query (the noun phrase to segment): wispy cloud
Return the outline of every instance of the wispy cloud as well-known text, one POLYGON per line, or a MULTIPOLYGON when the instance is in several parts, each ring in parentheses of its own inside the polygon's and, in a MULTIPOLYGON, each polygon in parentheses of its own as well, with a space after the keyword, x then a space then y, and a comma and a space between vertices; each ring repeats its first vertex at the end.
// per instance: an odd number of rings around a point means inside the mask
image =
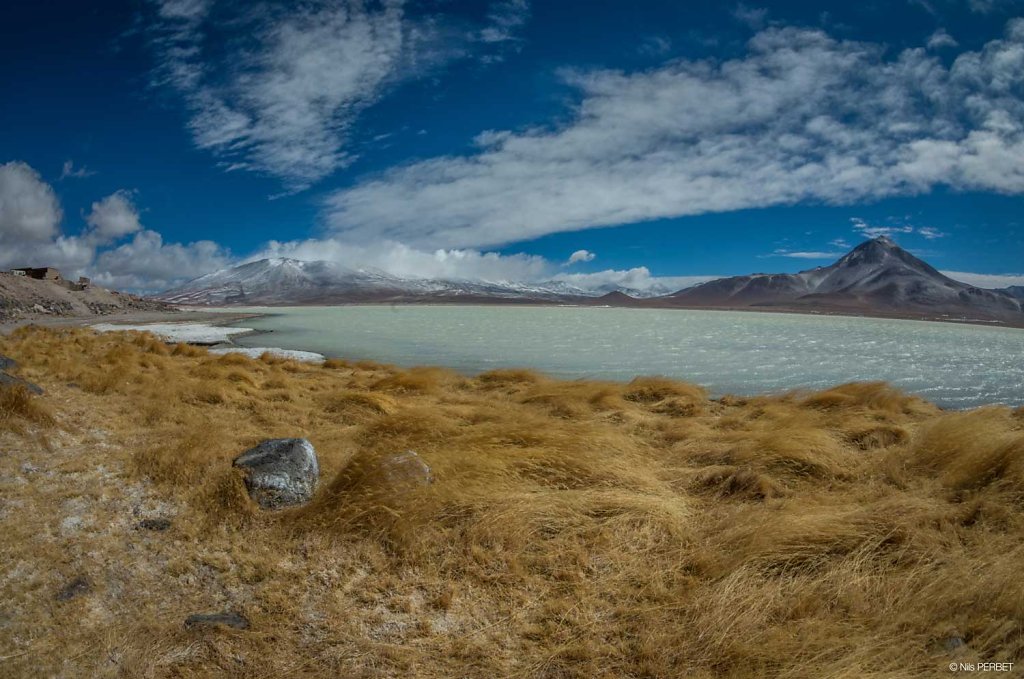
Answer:
POLYGON ((175 88, 182 96, 188 110, 188 127, 197 146, 213 153, 227 170, 245 170, 279 178, 290 192, 305 189, 354 161, 353 129, 361 113, 401 83, 422 76, 450 60, 468 55, 470 43, 501 43, 513 41, 530 14, 527 0, 497 0, 490 10, 487 26, 464 33, 447 26, 442 17, 409 15, 405 0, 385 0, 370 3, 357 0, 312 0, 303 3, 269 2, 246 6, 208 0, 153 0, 157 12, 148 34, 158 62, 153 84, 175 88))
POLYGON ((782 249, 778 249, 774 251, 772 256, 802 259, 835 259, 843 256, 845 253, 841 251, 793 251, 782 249))
POLYGON ((741 3, 732 10, 732 16, 740 22, 752 29, 759 30, 765 26, 767 20, 768 12, 767 8, 757 8, 741 3))
POLYGON ((66 160, 63 165, 59 179, 62 180, 69 178, 87 178, 95 175, 96 172, 84 167, 75 168, 72 160, 66 160))
POLYGON ((582 94, 575 116, 568 122, 522 131, 492 131, 480 137, 480 150, 472 155, 436 157, 400 167, 333 194, 324 205, 327 227, 349 240, 387 239, 434 247, 476 247, 512 242, 553 233, 664 218, 804 202, 839 204, 926 192, 937 186, 1016 194, 1024 191, 1024 100, 1012 94, 1024 86, 1024 19, 1009 22, 1004 39, 992 41, 976 52, 964 52, 949 66, 918 48, 889 57, 881 45, 837 40, 818 30, 773 27, 754 36, 743 58, 722 62, 676 60, 654 70, 631 73, 612 71, 565 72, 565 80, 582 94))
POLYGON ((998 289, 1013 286, 1024 286, 1024 273, 1012 274, 984 274, 954 271, 942 271, 943 274, 955 280, 978 287, 992 289, 998 289))
POLYGON ((531 14, 530 0, 496 0, 492 3, 488 16, 488 25, 479 32, 479 40, 488 43, 499 43, 520 39, 518 34, 520 29, 527 23, 531 14))
POLYGON ((662 36, 649 36, 641 42, 637 50, 639 54, 649 57, 663 57, 669 53, 672 49, 672 42, 669 38, 662 36))
POLYGON ((929 240, 933 240, 945 237, 947 234, 933 227, 928 226, 920 227, 909 224, 885 225, 873 225, 858 217, 849 219, 856 232, 868 238, 883 236, 893 237, 902 234, 915 234, 929 240))

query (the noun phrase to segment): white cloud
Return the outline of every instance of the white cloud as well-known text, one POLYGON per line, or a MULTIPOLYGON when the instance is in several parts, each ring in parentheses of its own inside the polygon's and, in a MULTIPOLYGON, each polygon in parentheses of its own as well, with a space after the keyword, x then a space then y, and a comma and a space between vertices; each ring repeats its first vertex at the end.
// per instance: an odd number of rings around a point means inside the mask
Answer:
POLYGON ((966 272, 950 271, 942 271, 942 273, 952 279, 978 287, 984 288, 995 289, 1003 288, 1013 286, 1024 286, 1024 273, 1014 274, 983 274, 966 272))
POLYGON ((131 199, 131 194, 125 190, 120 190, 97 202, 92 203, 91 211, 86 217, 86 221, 92 229, 99 243, 104 243, 112 242, 142 229, 138 212, 131 199))
POLYGON ((576 287, 595 292, 610 291, 617 288, 624 288, 648 294, 668 294, 700 283, 719 278, 719 276, 692 276, 654 277, 646 267, 641 266, 625 270, 607 270, 590 273, 561 273, 554 276, 553 280, 563 282, 576 287))
POLYGON ((87 269, 98 284, 121 290, 139 290, 152 292, 164 290, 184 281, 230 265, 232 261, 228 252, 216 243, 205 240, 187 244, 165 243, 159 233, 149 230, 141 230, 129 241, 115 248, 101 252, 87 269))
POLYGON ((188 127, 197 146, 213 153, 227 170, 245 170, 279 178, 290 191, 305 189, 355 160, 352 141, 358 116, 400 82, 423 75, 438 65, 470 53, 467 45, 511 42, 530 14, 527 0, 497 0, 490 9, 487 28, 458 31, 436 16, 412 18, 405 11, 406 0, 385 0, 369 3, 358 0, 312 0, 303 3, 269 2, 251 6, 219 4, 215 13, 208 0, 155 0, 157 18, 149 33, 158 61, 155 84, 173 87, 182 95, 189 111, 188 127), (210 49, 207 34, 218 33, 217 50, 210 49), (233 38, 222 39, 224 25, 230 25, 233 38))
POLYGON ((214 243, 205 241, 189 244, 164 243, 160 234, 143 228, 130 192, 122 190, 94 203, 85 219, 87 227, 77 234, 64 234, 61 228, 62 210, 57 195, 32 167, 22 162, 11 162, 0 166, 0 268, 31 266, 50 266, 59 268, 66 277, 91 276, 97 283, 123 290, 157 290, 227 265, 231 262, 230 254, 214 243), (133 240, 114 247, 110 247, 132 233, 133 240))
POLYGON ((932 227, 919 227, 916 232, 927 240, 933 240, 945 237, 947 234, 932 227))
POLYGON ((1024 193, 1024 100, 1018 95, 1024 83, 1024 19, 1009 22, 1005 39, 990 42, 979 51, 962 53, 950 67, 923 49, 910 49, 889 57, 881 45, 833 39, 819 30, 772 28, 753 36, 745 57, 724 62, 675 60, 656 69, 633 73, 614 71, 566 72, 564 78, 582 94, 571 120, 546 128, 485 133, 476 154, 430 158, 374 176, 329 197, 324 208, 327 226, 348 241, 387 239, 422 247, 482 247, 538 237, 547 234, 663 218, 805 202, 839 204, 926 192, 941 184, 955 189, 1024 193))
POLYGON ((72 160, 66 160, 63 165, 59 179, 62 180, 68 178, 85 178, 93 176, 97 173, 84 167, 75 168, 72 160))
POLYGON ((829 244, 835 247, 840 248, 846 250, 852 247, 850 243, 846 239, 842 238, 833 239, 829 244))
POLYGON ((958 46, 958 42, 943 28, 939 28, 929 37, 926 44, 929 49, 936 50, 949 47, 953 48, 958 46))
POLYGON ((517 31, 529 20, 531 12, 529 0, 497 0, 492 4, 488 15, 489 25, 480 31, 479 40, 486 43, 498 43, 517 39, 517 31))
POLYGON ((287 257, 310 261, 321 260, 330 261, 350 269, 376 269, 401 277, 499 281, 527 281, 544 279, 556 268, 544 257, 522 254, 503 255, 470 249, 445 249, 425 250, 413 248, 400 243, 383 241, 367 244, 347 243, 332 239, 310 239, 300 241, 282 242, 272 241, 258 253, 248 257, 249 261, 269 257, 287 257))
POLYGON ((802 259, 836 259, 843 256, 845 252, 821 251, 793 251, 778 249, 773 252, 774 256, 802 259))
POLYGON ((596 258, 596 254, 585 249, 581 249, 573 252, 567 260, 567 264, 572 264, 580 262, 588 262, 592 261, 596 258))
POLYGON ((878 225, 871 225, 861 218, 855 217, 850 219, 855 231, 867 238, 873 238, 881 236, 891 237, 901 234, 916 234, 928 240, 933 240, 945 237, 947 234, 933 227, 928 226, 918 227, 908 224, 882 226, 878 225))
POLYGON ((650 36, 643 40, 637 49, 638 53, 644 56, 651 57, 663 57, 671 51, 672 47, 672 42, 669 38, 662 36, 650 36))
POLYGON ((365 244, 346 243, 335 239, 311 239, 302 241, 281 242, 272 241, 264 248, 244 261, 252 261, 264 258, 285 257, 309 261, 328 261, 353 270, 368 269, 381 271, 398 277, 497 282, 537 283, 555 281, 596 293, 602 293, 621 287, 647 294, 665 294, 717 277, 706 276, 654 277, 645 266, 622 270, 608 270, 590 273, 559 273, 559 266, 544 257, 519 253, 506 255, 472 249, 451 249, 423 250, 392 242, 365 244))
POLYGON ((23 162, 13 161, 0 165, 0 244, 7 248, 13 243, 27 242, 34 243, 48 241, 56 236, 62 215, 60 204, 51 186, 42 180, 35 170, 23 162))
POLYGON ((759 30, 764 27, 767 19, 768 11, 766 8, 756 8, 740 3, 733 9, 732 13, 733 17, 745 25, 752 29, 759 30))
POLYGON ((415 70, 430 54, 417 51, 421 43, 430 39, 428 26, 416 26, 405 20, 401 0, 387 0, 375 6, 355 1, 305 3, 285 9, 268 5, 234 19, 250 23, 243 29, 249 39, 227 42, 225 51, 216 57, 206 51, 202 39, 208 4, 180 0, 159 5, 161 21, 155 41, 161 61, 159 81, 173 85, 184 94, 191 112, 189 126, 197 145, 220 156, 229 169, 245 169, 282 178, 290 188, 302 189, 352 161, 346 146, 355 117, 380 97, 386 86, 415 70))

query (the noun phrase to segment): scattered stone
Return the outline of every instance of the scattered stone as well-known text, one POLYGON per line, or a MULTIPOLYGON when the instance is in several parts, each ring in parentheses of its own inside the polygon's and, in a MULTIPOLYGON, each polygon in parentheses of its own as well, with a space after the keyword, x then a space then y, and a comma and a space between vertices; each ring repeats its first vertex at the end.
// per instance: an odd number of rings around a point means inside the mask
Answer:
POLYGON ((433 482, 432 470, 415 451, 409 450, 398 454, 379 459, 374 466, 373 472, 378 482, 395 490, 408 489, 429 485, 433 482))
POLYGON ((231 612, 221 612, 223 613, 199 614, 189 615, 186 619, 184 624, 187 629, 192 629, 208 627, 213 627, 221 625, 241 630, 248 629, 250 625, 249 621, 243 616, 237 613, 231 612))
POLYGON ((274 509, 303 504, 312 499, 319 477, 319 466, 314 448, 308 440, 300 438, 266 440, 241 454, 234 460, 233 466, 243 469, 245 484, 251 498, 264 509, 274 509))
POLYGON ((955 632, 945 640, 944 645, 945 650, 950 653, 957 653, 966 646, 966 643, 960 635, 955 632))
POLYGON ((17 368, 17 363, 15 360, 1 354, 0 355, 0 370, 12 370, 17 368))
POLYGON ((67 584, 57 593, 56 598, 59 601, 66 601, 91 591, 91 584, 87 578, 80 576, 75 578, 67 584))
POLYGON ((138 523, 138 528, 145 530, 160 531, 166 531, 171 527, 172 523, 169 519, 163 518, 152 518, 150 519, 144 519, 138 523))
POLYGON ((84 525, 83 519, 80 516, 74 515, 63 518, 60 524, 60 530, 63 535, 67 535, 75 533, 81 529, 84 525))
POLYGON ((36 395, 41 395, 45 392, 42 388, 35 384, 23 379, 10 375, 5 372, 0 371, 0 385, 5 386, 23 386, 36 395))

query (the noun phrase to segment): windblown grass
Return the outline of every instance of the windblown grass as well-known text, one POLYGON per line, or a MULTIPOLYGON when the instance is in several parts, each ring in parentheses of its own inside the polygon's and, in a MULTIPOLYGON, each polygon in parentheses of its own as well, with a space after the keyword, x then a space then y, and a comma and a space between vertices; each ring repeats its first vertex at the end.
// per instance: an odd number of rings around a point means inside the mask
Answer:
POLYGON ((0 342, 48 392, 42 399, 0 391, 0 429, 13 453, 0 458, 4 478, 16 478, 22 458, 53 465, 51 477, 6 485, 1 548, 13 564, 1 576, 0 674, 81 676, 764 677, 945 677, 950 659, 1022 662, 1024 607, 1024 414, 1003 407, 950 414, 880 383, 844 385, 819 393, 710 400, 701 388, 656 376, 625 383, 557 381, 527 370, 496 370, 471 378, 437 368, 409 369, 333 359, 318 367, 272 357, 219 356, 138 333, 96 335, 88 331, 22 329, 0 342), (319 452, 323 479, 316 500, 300 509, 267 514, 254 509, 230 463, 234 456, 263 438, 307 436, 319 452), (401 487, 379 471, 382 459, 413 449, 432 467, 433 485, 401 487), (249 630, 185 630, 186 614, 237 609, 253 622, 249 630), (166 533, 140 533, 134 522, 147 501, 174 518, 166 533), (66 602, 55 603, 54 592, 75 573, 88 573, 92 589, 66 602), (37 450, 30 433, 52 426, 49 411, 64 433, 51 452, 37 450), (70 510, 91 529, 68 524, 70 510))

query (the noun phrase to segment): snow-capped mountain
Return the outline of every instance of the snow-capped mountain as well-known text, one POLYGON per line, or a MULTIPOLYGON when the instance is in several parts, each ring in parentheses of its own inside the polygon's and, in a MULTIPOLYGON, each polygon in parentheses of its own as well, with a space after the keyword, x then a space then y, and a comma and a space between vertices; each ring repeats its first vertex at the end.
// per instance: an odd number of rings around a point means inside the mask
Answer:
POLYGON ((795 274, 757 274, 718 279, 677 292, 663 299, 677 306, 732 308, 771 307, 831 311, 851 311, 861 313, 936 315, 976 319, 1020 319, 1022 303, 1006 292, 981 289, 946 277, 931 266, 901 248, 889 238, 883 236, 862 243, 830 266, 820 267, 795 274))
POLYGON ((609 286, 587 290, 559 281, 532 283, 508 281, 472 281, 397 277, 376 269, 347 269, 326 261, 306 261, 284 258, 274 258, 255 261, 207 274, 156 296, 160 300, 178 304, 202 305, 320 303, 383 301, 537 301, 572 302, 593 299, 609 292, 621 292, 636 297, 652 296, 663 293, 658 288, 646 291, 609 286))

